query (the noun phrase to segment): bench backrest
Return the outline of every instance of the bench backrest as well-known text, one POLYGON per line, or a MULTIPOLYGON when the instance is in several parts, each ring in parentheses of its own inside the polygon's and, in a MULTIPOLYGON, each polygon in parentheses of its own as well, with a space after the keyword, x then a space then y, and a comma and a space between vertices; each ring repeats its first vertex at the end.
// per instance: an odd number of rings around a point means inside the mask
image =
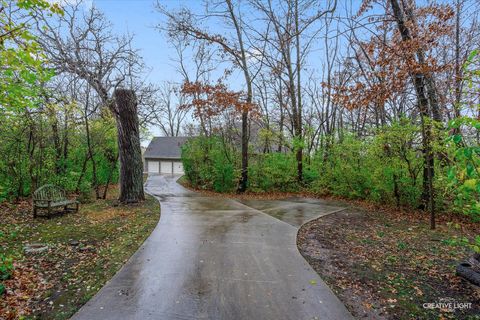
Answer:
POLYGON ((48 184, 41 187, 35 191, 33 195, 33 199, 36 201, 45 201, 45 202, 49 201, 53 202, 62 201, 66 199, 65 192, 64 190, 54 185, 48 184))

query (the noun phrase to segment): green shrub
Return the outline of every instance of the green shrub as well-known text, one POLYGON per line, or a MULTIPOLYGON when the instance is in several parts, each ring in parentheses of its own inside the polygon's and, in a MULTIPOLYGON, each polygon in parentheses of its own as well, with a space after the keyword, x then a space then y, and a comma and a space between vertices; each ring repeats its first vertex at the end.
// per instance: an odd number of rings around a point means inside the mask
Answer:
POLYGON ((238 182, 239 172, 236 161, 239 157, 238 153, 230 146, 226 144, 220 137, 199 137, 190 139, 182 148, 182 160, 185 174, 192 186, 198 188, 214 190, 218 192, 230 192, 234 191, 238 182))
MULTIPOLYGON (((259 153, 252 147, 249 153, 249 169, 248 190, 256 192, 292 192, 305 190, 320 194, 330 194, 353 199, 363 199, 379 203, 418 208, 421 204, 421 197, 423 189, 423 157, 420 129, 407 118, 376 131, 369 137, 360 138, 352 134, 344 133, 341 140, 334 141, 329 148, 324 148, 312 156, 306 155, 303 164, 303 183, 297 182, 297 162, 294 152, 280 153, 259 153)), ((457 135, 446 139, 436 139, 435 152, 438 156, 435 166, 434 186, 438 209, 449 209, 475 216, 480 216, 480 177, 478 173, 480 166, 480 149, 477 145, 465 142, 463 137, 457 135), (446 160, 440 162, 442 153, 446 160)), ((232 145, 227 143, 220 137, 200 137, 191 140, 183 147, 182 156, 186 177, 194 187, 222 192, 234 192, 238 183, 241 169, 240 152, 232 145)), ((471 131, 478 126, 478 120, 466 119, 453 123, 457 126, 470 126, 471 131)), ((436 136, 444 133, 440 129, 436 136)))
MULTIPOLYGON (((446 180, 445 193, 451 195, 453 211, 472 216, 476 220, 480 220, 480 147, 474 143, 469 142, 463 135, 457 134, 449 137, 447 140, 450 144, 449 152, 451 161, 448 168, 446 180)), ((451 122, 452 127, 460 127, 461 125, 480 128, 480 121, 476 119, 466 117, 461 119, 457 119, 451 122)))
MULTIPOLYGON (((467 111, 463 117, 457 118, 449 122, 449 126, 452 134, 446 138, 449 158, 448 169, 446 173, 445 186, 444 193, 450 197, 454 211, 471 216, 476 221, 480 221, 480 148, 479 144, 480 120, 476 115, 478 109, 478 105, 473 104, 466 107, 467 111)), ((464 67, 467 82, 472 94, 478 94, 480 90, 477 84, 480 80, 480 51, 477 49, 470 54, 464 67)))
POLYGON ((295 155, 291 153, 268 153, 256 155, 250 159, 249 174, 249 188, 253 191, 260 191, 264 192, 269 191, 298 191, 296 164, 295 155))
POLYGON ((417 205, 421 194, 421 171, 423 160, 414 146, 418 139, 416 127, 404 120, 385 128, 372 137, 360 139, 356 136, 345 134, 342 141, 337 142, 326 152, 317 154, 314 158, 313 163, 314 170, 319 172, 318 178, 313 180, 310 187, 312 191, 322 194, 331 194, 349 198, 365 199, 381 203, 388 203, 402 205, 417 205))
POLYGON ((6 280, 10 278, 12 274, 13 268, 13 259, 3 254, 0 254, 0 280, 6 280))

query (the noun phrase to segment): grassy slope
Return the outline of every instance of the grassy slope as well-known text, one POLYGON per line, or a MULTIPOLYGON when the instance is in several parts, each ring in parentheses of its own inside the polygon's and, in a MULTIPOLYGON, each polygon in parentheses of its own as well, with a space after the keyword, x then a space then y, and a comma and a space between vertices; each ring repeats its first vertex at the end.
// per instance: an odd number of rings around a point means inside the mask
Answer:
POLYGON ((23 314, 29 317, 44 319, 67 319, 97 292, 107 280, 111 278, 137 249, 150 233, 158 222, 160 210, 157 200, 149 196, 143 204, 124 206, 118 206, 115 201, 118 191, 114 188, 109 194, 107 200, 100 200, 82 205, 79 213, 70 213, 53 217, 32 219, 28 203, 22 203, 15 206, 0 207, 0 252, 15 257, 15 267, 12 278, 4 282, 7 292, 0 299, 0 317, 17 317, 23 314), (43 243, 49 246, 48 252, 34 255, 23 253, 23 246, 28 243, 43 243), (71 240, 80 242, 78 246, 71 245, 71 240))

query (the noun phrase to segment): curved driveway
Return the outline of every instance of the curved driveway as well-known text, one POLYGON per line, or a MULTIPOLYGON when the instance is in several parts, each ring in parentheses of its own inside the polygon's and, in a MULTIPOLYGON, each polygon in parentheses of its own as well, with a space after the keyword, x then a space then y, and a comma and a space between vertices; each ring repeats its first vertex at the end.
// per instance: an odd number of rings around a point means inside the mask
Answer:
POLYGON ((307 210, 299 210, 298 202, 256 202, 244 204, 231 199, 209 198, 187 190, 175 182, 178 177, 154 176, 147 179, 146 190, 158 198, 161 204, 161 220, 148 239, 117 274, 84 306, 71 318, 76 320, 113 319, 259 319, 330 319, 335 320, 352 319, 351 315, 298 252, 296 242, 298 215, 305 216, 304 211, 321 215, 334 208, 317 204, 305 203, 307 210), (262 211, 274 213, 296 212, 297 217, 287 223, 274 218, 262 211))

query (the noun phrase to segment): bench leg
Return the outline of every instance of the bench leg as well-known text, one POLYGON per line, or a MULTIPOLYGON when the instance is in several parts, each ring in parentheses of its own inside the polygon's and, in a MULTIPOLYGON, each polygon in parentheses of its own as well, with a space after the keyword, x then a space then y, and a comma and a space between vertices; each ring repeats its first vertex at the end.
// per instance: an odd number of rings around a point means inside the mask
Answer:
POLYGON ((36 218, 37 216, 37 207, 34 206, 33 209, 33 218, 36 218))
POLYGON ((75 211, 78 213, 79 209, 79 203, 77 203, 79 202, 75 203, 76 207, 75 211))
POLYGON ((51 215, 52 211, 51 206, 48 206, 48 212, 49 218, 51 215))

